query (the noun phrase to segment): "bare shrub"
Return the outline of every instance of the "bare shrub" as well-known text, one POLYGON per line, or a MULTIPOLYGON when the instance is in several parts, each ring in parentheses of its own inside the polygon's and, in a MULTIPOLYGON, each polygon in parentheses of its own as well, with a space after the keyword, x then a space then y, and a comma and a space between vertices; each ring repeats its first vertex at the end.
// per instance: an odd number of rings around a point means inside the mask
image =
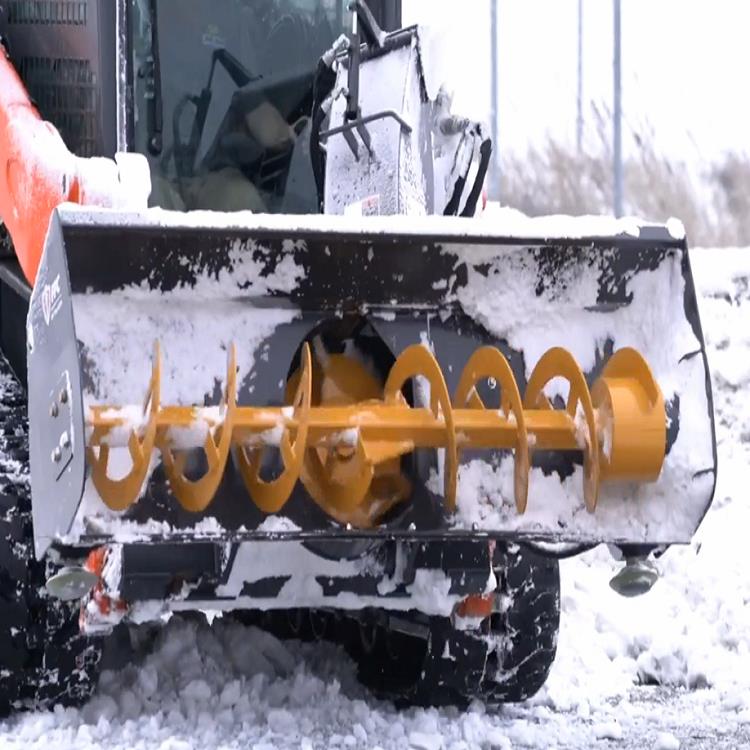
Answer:
POLYGON ((710 171, 710 179, 714 189, 714 204, 717 214, 716 245, 744 246, 750 244, 750 159, 747 154, 729 153, 718 163, 713 165, 710 171))
MULTIPOLYGON (((730 153, 698 173, 686 163, 667 158, 656 150, 654 132, 646 127, 629 133, 635 145, 629 152, 623 166, 624 213, 660 223, 674 216, 684 223, 691 244, 709 246, 750 245, 750 159, 746 154, 730 153)), ((540 148, 529 148, 525 155, 503 154, 501 179, 502 203, 531 215, 567 214, 572 215, 611 214, 613 201, 613 177, 610 115, 595 108, 586 145, 581 151, 550 138, 540 148)))

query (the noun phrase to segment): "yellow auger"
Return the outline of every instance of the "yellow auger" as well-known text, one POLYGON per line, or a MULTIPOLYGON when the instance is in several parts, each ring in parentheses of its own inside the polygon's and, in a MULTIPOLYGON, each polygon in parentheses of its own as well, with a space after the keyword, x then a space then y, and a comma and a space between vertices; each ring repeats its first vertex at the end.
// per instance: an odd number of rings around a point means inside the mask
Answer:
POLYGON ((527 506, 532 451, 582 451, 584 459, 583 499, 589 512, 595 511, 601 482, 611 480, 656 481, 665 456, 666 420, 663 396, 644 358, 632 347, 615 351, 591 390, 573 356, 564 348, 550 348, 533 368, 523 399, 507 359, 494 346, 476 349, 462 373, 452 402, 436 357, 423 345, 410 346, 397 358, 378 399, 351 401, 352 381, 368 382, 363 366, 341 355, 330 356, 322 375, 307 343, 302 348, 301 367, 290 379, 289 405, 281 408, 238 406, 236 348, 230 349, 224 398, 218 409, 160 404, 161 356, 156 344, 151 379, 140 421, 129 419, 133 407, 99 405, 89 409, 87 423, 90 433, 87 450, 95 486, 108 508, 122 511, 135 502, 148 475, 153 450, 159 450, 173 495, 187 511, 205 511, 215 494, 231 453, 253 502, 266 514, 281 511, 299 479, 312 498, 336 520, 369 529, 386 510, 409 496, 410 484, 399 472, 399 458, 419 448, 445 449, 444 496, 448 510, 455 508, 460 451, 505 449, 514 451, 514 494, 517 513, 524 513, 527 506), (108 478, 110 447, 127 446, 133 466, 123 479, 108 478), (406 381, 423 377, 429 385, 429 406, 411 406, 402 393, 406 381), (265 450, 278 447, 285 468, 272 482, 260 478, 265 450), (199 480, 188 479, 185 473, 186 450, 203 449, 208 467, 199 480), (556 410, 543 391, 546 385, 558 377, 570 384, 566 404, 556 410), (486 408, 475 387, 484 380, 494 381, 501 392, 500 409, 486 408), (335 387, 321 386, 321 376, 335 387))

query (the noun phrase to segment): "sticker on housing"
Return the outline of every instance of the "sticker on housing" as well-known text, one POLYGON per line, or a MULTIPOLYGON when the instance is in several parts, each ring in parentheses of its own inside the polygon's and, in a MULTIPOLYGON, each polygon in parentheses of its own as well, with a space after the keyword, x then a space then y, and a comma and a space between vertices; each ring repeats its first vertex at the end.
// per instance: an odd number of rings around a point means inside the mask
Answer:
POLYGON ((379 193, 366 197, 360 201, 347 205, 344 210, 344 215, 349 216, 375 216, 380 215, 380 198, 379 193))
POLYGON ((41 297, 41 302, 44 321, 48 327, 59 311, 62 304, 62 300, 60 284, 60 275, 58 274, 52 282, 43 286, 41 297))

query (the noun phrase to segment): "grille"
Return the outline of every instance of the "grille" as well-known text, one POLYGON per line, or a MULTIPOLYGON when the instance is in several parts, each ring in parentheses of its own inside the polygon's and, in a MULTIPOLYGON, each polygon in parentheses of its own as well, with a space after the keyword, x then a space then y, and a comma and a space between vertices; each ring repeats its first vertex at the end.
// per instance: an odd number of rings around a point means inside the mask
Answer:
POLYGON ((85 25, 87 21, 88 0, 7 0, 8 24, 50 24, 85 25))
POLYGON ((20 62, 20 73, 42 116, 56 126, 70 150, 80 156, 95 156, 97 140, 97 88, 96 77, 88 60, 64 58, 23 57, 20 62))

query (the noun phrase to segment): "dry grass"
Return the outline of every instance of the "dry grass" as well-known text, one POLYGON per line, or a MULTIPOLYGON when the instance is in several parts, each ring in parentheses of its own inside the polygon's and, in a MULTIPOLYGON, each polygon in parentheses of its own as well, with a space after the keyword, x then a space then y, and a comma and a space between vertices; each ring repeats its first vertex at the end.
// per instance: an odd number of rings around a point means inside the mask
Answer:
MULTIPOLYGON (((635 215, 647 220, 664 221, 671 217, 678 217, 685 225, 690 244, 706 246, 750 245, 750 158, 745 154, 729 153, 720 162, 709 165, 697 178, 684 163, 668 159, 655 150, 653 132, 630 133, 636 146, 624 163, 624 207, 626 215, 635 215)), ((611 213, 613 200, 612 169, 609 116, 595 110, 592 142, 581 152, 549 139, 542 148, 532 149, 522 156, 505 154, 502 163, 502 202, 531 216, 560 213, 575 215, 611 213)))

